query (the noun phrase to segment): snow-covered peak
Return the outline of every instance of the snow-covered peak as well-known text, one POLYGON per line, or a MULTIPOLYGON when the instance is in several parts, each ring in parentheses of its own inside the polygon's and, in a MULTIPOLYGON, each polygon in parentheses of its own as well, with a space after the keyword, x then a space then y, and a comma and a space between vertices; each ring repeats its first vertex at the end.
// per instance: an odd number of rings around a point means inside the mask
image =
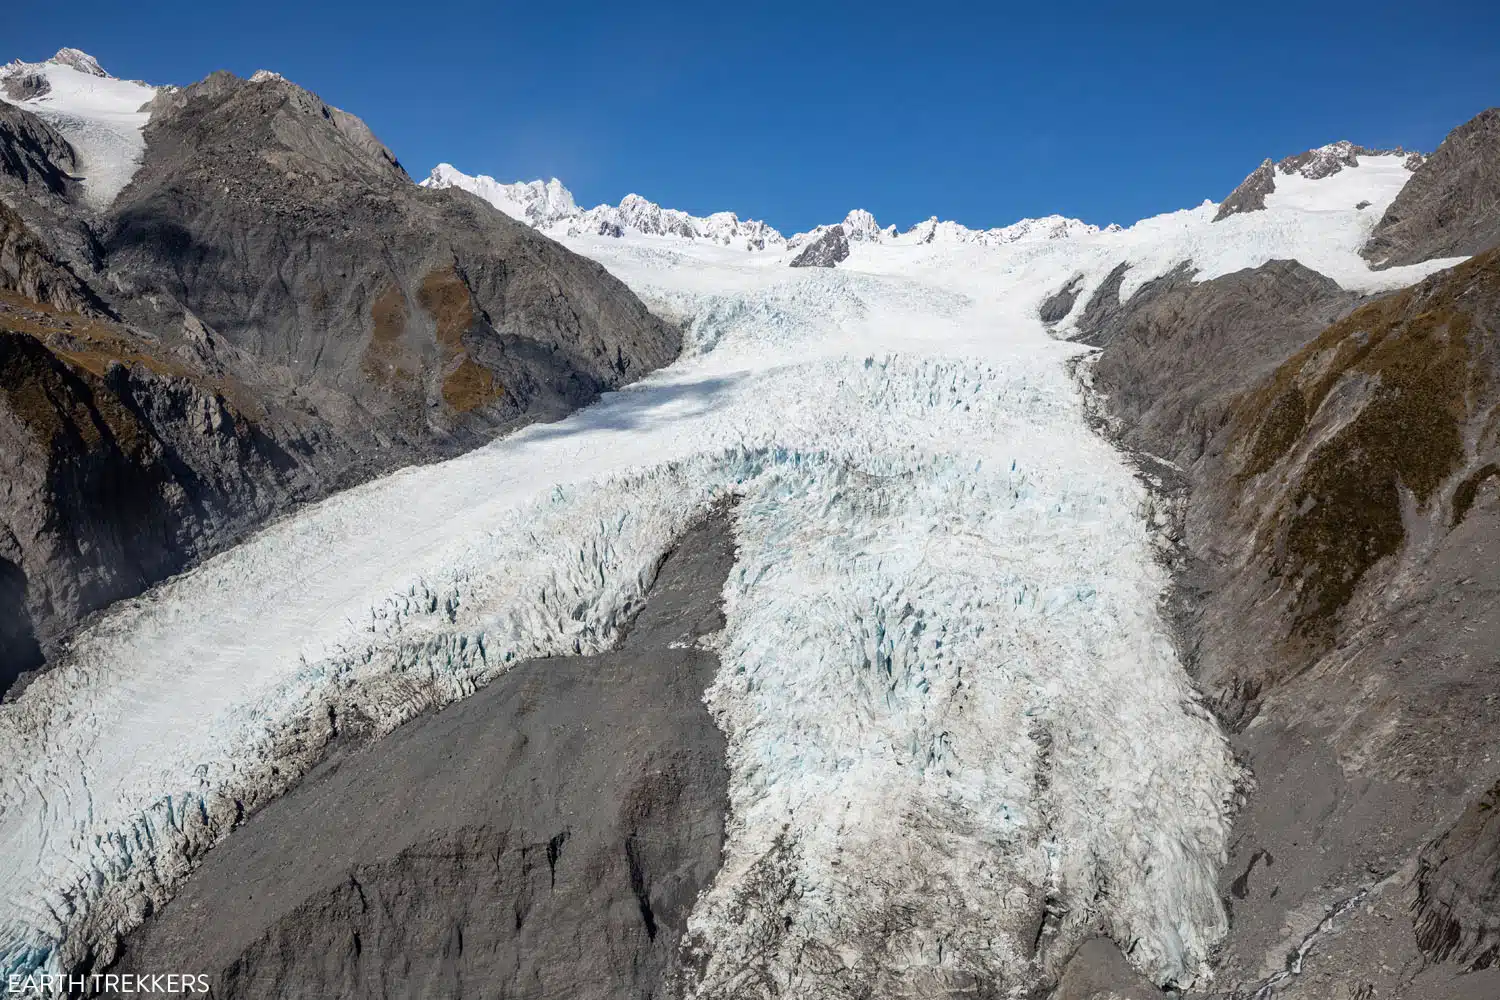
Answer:
MULTIPOLYGON (((1002 246, 1022 240, 1061 239, 1101 232, 1100 227, 1060 215, 1052 215, 1037 219, 1024 219, 1008 226, 981 230, 972 229, 954 221, 941 221, 934 216, 899 233, 893 225, 881 228, 873 215, 865 210, 857 209, 850 212, 841 224, 849 240, 853 242, 900 245, 951 244, 974 244, 984 246, 1002 246)), ((829 230, 831 226, 819 226, 808 232, 796 235, 787 241, 788 249, 811 243, 829 230)), ((1118 231, 1120 227, 1113 224, 1104 231, 1118 231)))
POLYGON ((422 185, 431 188, 459 188, 477 195, 511 217, 558 236, 600 235, 618 237, 630 232, 647 235, 708 240, 726 246, 737 246, 754 251, 784 245, 785 239, 773 228, 758 220, 740 220, 734 212, 718 212, 701 218, 679 210, 666 208, 636 193, 627 194, 617 206, 603 205, 581 211, 570 192, 557 180, 505 183, 484 175, 468 175, 446 163, 436 166, 422 185))
POLYGON ((1345 167, 1359 167, 1359 157, 1407 156, 1406 151, 1399 147, 1387 150, 1377 149, 1357 145, 1347 140, 1342 140, 1284 158, 1276 166, 1282 175, 1298 174, 1307 179, 1319 180, 1337 173, 1345 167))
POLYGON ((76 48, 63 47, 48 62, 56 65, 68 67, 90 76, 113 79, 102 67, 94 57, 76 48))
POLYGON ((855 209, 850 211, 841 224, 845 234, 848 239, 855 242, 880 242, 882 232, 873 214, 865 209, 855 209))
POLYGON ((108 206, 127 184, 139 166, 145 148, 141 132, 150 115, 143 107, 155 97, 158 89, 137 81, 120 80, 106 73, 93 57, 76 49, 64 48, 49 60, 37 64, 15 61, 0 68, 0 98, 32 111, 59 131, 73 145, 87 203, 100 210, 108 206))
POLYGON ((541 228, 561 220, 575 218, 580 212, 570 192, 557 180, 504 183, 485 175, 469 176, 447 163, 440 163, 421 184, 429 188, 458 188, 474 194, 514 219, 541 228))
POLYGON ((281 81, 285 79, 280 73, 265 69, 259 69, 253 73, 249 80, 250 83, 259 83, 275 81, 281 81))

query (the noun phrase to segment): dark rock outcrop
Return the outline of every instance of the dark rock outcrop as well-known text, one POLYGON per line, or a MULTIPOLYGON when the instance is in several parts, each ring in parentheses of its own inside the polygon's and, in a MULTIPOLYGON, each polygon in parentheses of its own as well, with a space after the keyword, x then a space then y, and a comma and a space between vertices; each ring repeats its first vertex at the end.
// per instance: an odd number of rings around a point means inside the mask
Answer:
MULTIPOLYGON (((681 339, 614 277, 463 191, 421 189, 360 120, 274 75, 247 81, 221 72, 187 89, 164 91, 154 100, 142 168, 104 214, 87 209, 72 178, 73 150, 59 134, 27 111, 0 103, 0 330, 17 365, 8 371, 0 415, 8 428, 0 453, 20 486, 0 495, 0 526, 14 542, 12 578, 24 581, 27 630, 47 653, 80 618, 224 548, 276 513, 404 464, 446 458, 522 424, 557 417, 674 359, 681 339)), ((5 653, 0 675, 33 667, 35 656, 5 653)))
POLYGON ((1417 936, 1422 952, 1433 962, 1453 961, 1472 969, 1488 969, 1500 963, 1500 782, 1471 802, 1457 821, 1422 855, 1418 877, 1417 936))
POLYGON ((288 996, 636 998, 674 996, 670 982, 689 910, 720 866, 727 798, 725 743, 701 697, 718 663, 696 640, 721 628, 720 593, 734 557, 728 518, 722 511, 688 532, 663 566, 645 606, 618 649, 598 656, 526 662, 463 701, 410 723, 366 749, 347 749, 255 815, 208 855, 171 902, 128 938, 116 973, 190 968, 208 973, 218 998, 288 996))
POLYGON ((1094 366, 1094 386, 1108 396, 1111 413, 1128 447, 1187 465, 1201 457, 1222 428, 1230 402, 1272 372, 1277 362, 1301 346, 1356 303, 1359 297, 1343 291, 1336 283, 1294 261, 1276 261, 1206 282, 1195 282, 1192 265, 1183 265, 1143 285, 1117 313, 1094 332, 1109 344, 1094 366))
POLYGON ((45 75, 33 68, 25 71, 6 74, 0 81, 0 88, 8 99, 14 101, 23 101, 41 97, 50 92, 51 86, 45 75))
POLYGON ((0 173, 19 182, 22 188, 33 194, 41 191, 58 196, 67 196, 73 187, 72 174, 76 167, 74 150, 64 138, 38 117, 22 109, 0 101, 0 173))
POLYGON ((1268 158, 1250 174, 1241 183, 1220 205, 1213 221, 1217 222, 1236 214, 1265 209, 1265 197, 1275 191, 1275 168, 1272 161, 1268 158))
POLYGON ((7 688, 21 671, 38 668, 37 652, 50 650, 78 618, 181 570, 194 554, 234 540, 271 513, 291 493, 282 473, 295 462, 211 387, 165 368, 156 372, 146 360, 129 367, 116 358, 128 355, 129 346, 109 339, 110 327, 101 323, 77 324, 57 338, 5 329, 22 325, 0 315, 0 448, 9 469, 0 509, 0 536, 7 540, 11 587, 22 586, 23 601, 12 611, 24 625, 0 653, 0 670, 7 688))
POLYGON ((1052 326, 1067 318, 1071 314, 1079 295, 1083 277, 1079 275, 1072 278, 1056 292, 1044 299, 1038 310, 1039 317, 1045 325, 1052 326))
POLYGON ((790 263, 790 267, 818 267, 831 268, 846 259, 850 253, 848 241, 842 224, 835 224, 799 252, 790 263))
POLYGON ((1435 152, 1422 163, 1387 210, 1360 253, 1377 268, 1412 264, 1431 259, 1478 254, 1500 244, 1500 107, 1489 109, 1452 131, 1435 152))
POLYGON ((1122 262, 1114 267, 1101 282, 1090 297, 1077 323, 1074 339, 1092 346, 1102 346, 1115 336, 1117 328, 1116 320, 1123 310, 1120 294, 1124 278, 1130 267, 1129 262, 1122 262))

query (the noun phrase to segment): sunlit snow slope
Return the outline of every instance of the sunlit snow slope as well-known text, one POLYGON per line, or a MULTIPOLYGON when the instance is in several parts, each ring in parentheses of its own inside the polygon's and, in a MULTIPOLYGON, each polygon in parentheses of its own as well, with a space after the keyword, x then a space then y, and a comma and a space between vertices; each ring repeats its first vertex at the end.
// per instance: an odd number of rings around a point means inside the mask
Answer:
MULTIPOLYGON (((150 116, 143 108, 157 94, 157 88, 133 81, 119 80, 107 74, 92 57, 72 49, 63 49, 50 60, 36 64, 16 62, 0 67, 0 77, 27 77, 40 94, 11 102, 34 113, 62 134, 74 148, 86 201, 96 209, 105 209, 131 180, 145 152, 142 131, 150 116)), ((0 87, 0 100, 5 99, 4 87, 0 87)))
POLYGON ((838 271, 789 270, 781 256, 664 236, 578 237, 570 245, 599 259, 689 334, 679 363, 556 424, 530 428, 455 461, 398 473, 324 502, 112 613, 80 635, 68 660, 0 712, 0 973, 70 967, 166 898, 195 856, 308 766, 330 734, 329 718, 362 713, 387 730, 425 707, 461 697, 523 657, 603 650, 644 593, 673 538, 715 497, 737 495, 738 563, 726 587, 721 670, 708 701, 729 738, 732 808, 724 869, 691 918, 692 994, 723 998, 756 982, 797 997, 929 995, 980 979, 1025 988, 1102 925, 1157 982, 1199 983, 1226 918, 1214 888, 1237 775, 1220 733, 1198 704, 1157 615, 1164 584, 1141 513, 1149 500, 1122 457, 1090 432, 1064 361, 1080 349, 1049 337, 1035 315, 1040 299, 1077 274, 1093 288, 1116 263, 1131 261, 1130 287, 1191 258, 1206 277, 1289 255, 1358 288, 1409 283, 1416 271, 1369 273, 1354 251, 1405 178, 1398 165, 1377 158, 1323 181, 1281 180, 1267 210, 1211 224, 1212 205, 1143 222, 1128 230, 981 243, 861 244, 838 271))

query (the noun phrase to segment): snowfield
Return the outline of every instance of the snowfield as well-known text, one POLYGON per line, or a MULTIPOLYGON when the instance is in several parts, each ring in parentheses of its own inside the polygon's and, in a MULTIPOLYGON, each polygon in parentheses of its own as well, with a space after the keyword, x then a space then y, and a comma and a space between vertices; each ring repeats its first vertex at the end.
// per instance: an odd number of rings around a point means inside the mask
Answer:
POLYGON ((157 88, 133 81, 119 80, 107 74, 92 57, 73 49, 64 49, 48 61, 34 64, 15 62, 0 67, 0 100, 4 100, 3 77, 23 77, 45 81, 44 93, 28 99, 8 102, 32 112, 59 132, 74 147, 85 200, 93 209, 105 210, 129 183, 141 163, 145 148, 142 131, 150 116, 143 107, 157 95, 157 88))
POLYGON ((69 658, 0 712, 0 974, 66 968, 139 922, 244 813, 284 789, 317 758, 335 719, 363 715, 387 731, 426 708, 461 698, 523 658, 603 651, 642 599, 674 538, 716 498, 737 496, 737 564, 726 586, 721 670, 706 699, 730 741, 731 803, 724 868, 691 917, 692 995, 723 998, 759 983, 797 997, 929 995, 983 978, 1023 993, 1102 926, 1156 982, 1203 986, 1210 950, 1227 926, 1215 885, 1240 776, 1212 719, 1200 706, 1157 613, 1166 578, 1152 556, 1147 495, 1124 458, 1091 432, 1065 362, 1083 350, 1047 334, 1036 305, 1072 277, 1083 276, 1082 304, 1114 265, 1130 261, 1125 292, 1189 259, 1205 278, 1291 256, 1354 288, 1397 287, 1451 261, 1373 274, 1354 253, 1406 177, 1398 157, 1379 157, 1318 181, 1282 176, 1266 210, 1211 224, 1211 204, 1111 232, 1043 224, 1010 241, 866 239, 837 271, 788 270, 784 254, 643 233, 567 238, 684 326, 688 345, 678 363, 556 424, 534 426, 446 464, 407 470, 329 499, 111 613, 78 636, 69 658))

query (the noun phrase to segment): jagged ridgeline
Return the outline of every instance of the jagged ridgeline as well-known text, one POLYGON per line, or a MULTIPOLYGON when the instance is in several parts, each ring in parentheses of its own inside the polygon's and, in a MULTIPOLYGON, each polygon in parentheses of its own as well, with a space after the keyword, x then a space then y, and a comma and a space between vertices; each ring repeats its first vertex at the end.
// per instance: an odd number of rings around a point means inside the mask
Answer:
POLYGON ((279 511, 402 465, 450 456, 527 422, 555 418, 674 359, 681 338, 608 273, 463 191, 419 188, 361 120, 272 73, 245 80, 221 72, 187 88, 154 88, 109 77, 91 58, 66 50, 53 60, 4 68, 0 109, 0 349, 8 360, 0 377, 0 444, 14 484, 0 503, 0 686, 39 666, 74 622, 232 543, 279 511))

